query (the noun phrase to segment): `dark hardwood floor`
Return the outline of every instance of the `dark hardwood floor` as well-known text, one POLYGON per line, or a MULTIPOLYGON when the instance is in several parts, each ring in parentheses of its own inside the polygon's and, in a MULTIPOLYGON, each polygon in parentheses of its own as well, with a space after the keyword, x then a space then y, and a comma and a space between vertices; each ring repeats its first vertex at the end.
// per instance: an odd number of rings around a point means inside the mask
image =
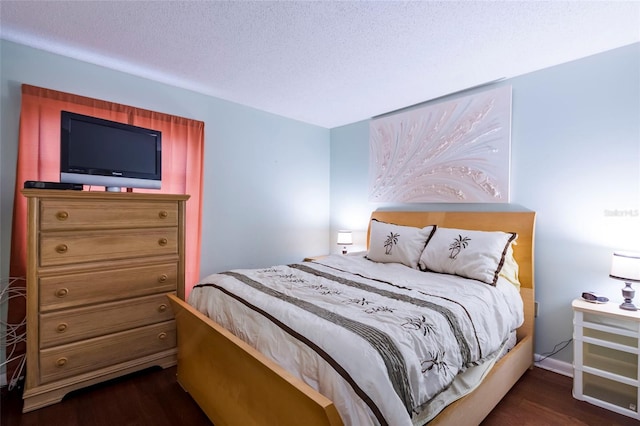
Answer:
MULTIPOLYGON (((21 390, 7 391, 3 389, 0 404, 0 425, 5 426, 147 426, 181 425, 196 426, 211 426, 210 422, 187 393, 182 390, 175 377, 176 367, 164 370, 151 369, 71 393, 60 403, 21 415, 22 402, 21 390)), ((636 425, 640 423, 629 418, 573 399, 571 393, 572 382, 570 378, 538 368, 526 372, 523 377, 481 425, 488 426, 598 425, 636 425)))
POLYGON ((631 425, 638 426, 640 422, 624 416, 573 398, 572 393, 572 378, 555 373, 539 368, 534 368, 526 373, 489 415, 481 425, 486 426, 503 426, 507 425, 528 426, 573 426, 582 425, 605 426, 631 425))

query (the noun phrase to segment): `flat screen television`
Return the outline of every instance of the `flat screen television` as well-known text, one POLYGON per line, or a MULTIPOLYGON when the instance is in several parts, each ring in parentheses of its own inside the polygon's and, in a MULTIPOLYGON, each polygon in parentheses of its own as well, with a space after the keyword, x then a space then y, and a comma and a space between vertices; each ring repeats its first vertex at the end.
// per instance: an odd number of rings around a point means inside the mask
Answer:
POLYGON ((161 189, 161 131, 149 129, 65 111, 61 111, 60 167, 60 181, 64 183, 74 183, 88 185, 104 186, 107 191, 119 191, 123 188, 140 188, 161 189))

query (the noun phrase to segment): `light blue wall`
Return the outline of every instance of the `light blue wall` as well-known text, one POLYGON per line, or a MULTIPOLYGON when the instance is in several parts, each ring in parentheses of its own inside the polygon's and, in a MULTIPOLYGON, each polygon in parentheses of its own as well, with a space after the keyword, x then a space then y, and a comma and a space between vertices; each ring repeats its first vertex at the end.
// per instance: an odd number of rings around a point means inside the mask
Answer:
POLYGON ((204 190, 202 220, 203 225, 201 275, 242 266, 258 267, 300 260, 304 256, 325 253, 329 248, 329 182, 330 130, 285 118, 222 100, 5 41, 0 41, 0 85, 2 104, 0 143, 0 208, 0 277, 8 276, 11 225, 20 103, 20 85, 24 83, 205 121, 204 190))
MULTIPOLYGON (((536 321, 536 354, 550 352, 556 344, 572 337, 571 300, 586 290, 600 291, 616 302, 621 301, 622 283, 608 278, 611 254, 616 249, 640 249, 640 44, 636 44, 511 79, 500 84, 509 84, 513 87, 511 202, 537 212, 536 253, 535 265, 536 297, 540 304, 539 316, 536 321), (616 210, 624 216, 611 215, 616 210)), ((331 213, 332 237, 341 228, 354 229, 354 245, 364 247, 367 222, 370 212, 381 205, 367 202, 369 122, 363 121, 331 130, 331 213)), ((452 205, 461 209, 508 208, 503 205, 452 205)), ((554 356, 558 360, 572 362, 571 347, 554 356)), ((438 208, 442 205, 400 205, 404 208, 438 208)))

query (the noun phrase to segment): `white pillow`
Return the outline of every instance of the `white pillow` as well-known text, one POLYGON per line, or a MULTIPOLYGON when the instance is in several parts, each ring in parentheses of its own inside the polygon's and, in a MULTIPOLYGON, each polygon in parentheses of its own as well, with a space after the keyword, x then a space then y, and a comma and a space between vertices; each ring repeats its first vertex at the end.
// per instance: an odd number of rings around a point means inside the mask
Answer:
POLYGON ((428 239, 435 228, 434 226, 429 226, 422 228, 391 224, 372 219, 370 226, 369 250, 366 257, 372 261, 384 263, 400 263, 415 269, 418 267, 418 261, 428 239))
POLYGON ((491 285, 495 285, 505 260, 508 249, 517 237, 517 234, 498 231, 493 232, 437 227, 434 233, 428 242, 419 260, 419 267, 423 270, 456 275, 481 281, 491 285))

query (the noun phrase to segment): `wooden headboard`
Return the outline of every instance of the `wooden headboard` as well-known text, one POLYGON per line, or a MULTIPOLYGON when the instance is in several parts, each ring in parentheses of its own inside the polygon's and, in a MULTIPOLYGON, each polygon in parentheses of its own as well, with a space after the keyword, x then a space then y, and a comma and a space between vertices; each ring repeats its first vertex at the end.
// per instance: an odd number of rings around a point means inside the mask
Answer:
MULTIPOLYGON (((518 338, 520 339, 525 336, 533 336, 534 326, 534 298, 535 294, 534 275, 534 250, 535 212, 530 211, 516 212, 461 212, 439 211, 374 211, 370 218, 385 222, 408 226, 422 227, 430 225, 436 225, 445 227, 489 231, 497 231, 514 232, 518 234, 517 243, 514 247, 514 256, 519 266, 519 278, 521 285, 521 294, 524 303, 525 323, 518 330, 518 338)), ((367 237, 369 242, 369 229, 367 237)))

